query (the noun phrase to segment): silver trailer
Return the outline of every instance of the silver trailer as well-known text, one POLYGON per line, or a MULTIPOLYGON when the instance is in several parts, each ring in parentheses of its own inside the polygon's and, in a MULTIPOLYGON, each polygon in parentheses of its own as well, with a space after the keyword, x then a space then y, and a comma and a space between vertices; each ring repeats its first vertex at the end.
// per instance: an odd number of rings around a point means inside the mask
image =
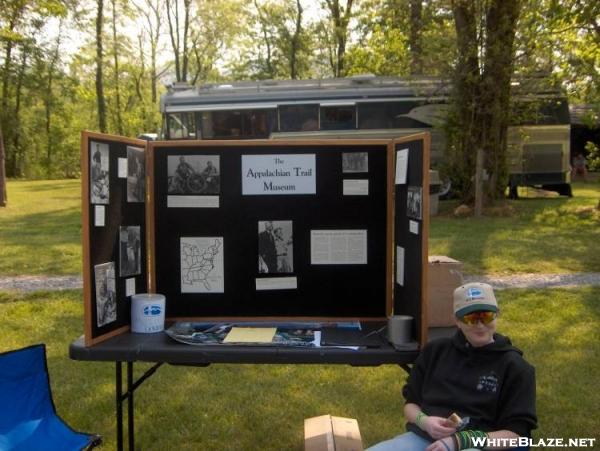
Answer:
MULTIPOLYGON (((438 168, 443 161, 445 143, 443 126, 448 109, 449 83, 436 78, 422 77, 406 79, 395 77, 376 77, 368 75, 337 79, 262 81, 204 85, 197 87, 174 84, 161 98, 161 111, 163 115, 163 126, 161 134, 163 139, 256 139, 377 138, 396 137, 427 131, 432 135, 431 155, 432 169, 438 168)), ((560 92, 536 78, 513 83, 513 94, 515 109, 507 138, 509 154, 509 193, 516 198, 517 186, 537 186, 570 196, 570 121, 567 101, 560 92)), ((442 189, 444 194, 450 188, 447 182, 442 189)))

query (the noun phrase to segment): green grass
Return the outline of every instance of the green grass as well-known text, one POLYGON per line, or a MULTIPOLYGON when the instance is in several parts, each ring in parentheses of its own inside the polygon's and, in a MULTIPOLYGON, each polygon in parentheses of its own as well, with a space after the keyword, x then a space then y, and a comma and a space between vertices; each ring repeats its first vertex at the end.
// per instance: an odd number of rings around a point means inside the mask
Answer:
MULTIPOLYGON (((431 220, 429 244, 430 255, 447 255, 463 262, 465 272, 471 274, 549 273, 600 272, 600 255, 597 244, 600 240, 600 211, 595 209, 600 197, 600 183, 574 183, 574 198, 558 197, 532 197, 511 201, 506 201, 482 218, 455 218, 452 213, 458 202, 452 201, 441 202, 440 215, 431 220)), ((520 194, 528 194, 526 189, 520 194)))
POLYGON ((9 181, 8 186, 8 206, 0 209, 0 275, 6 276, 47 274, 52 275, 76 274, 81 272, 81 215, 80 180, 59 180, 57 181, 9 181))
MULTIPOLYGON (((303 445, 303 418, 327 413, 358 418, 365 445, 391 437, 404 430, 401 390, 406 378, 402 369, 390 365, 377 368, 355 368, 347 366, 320 365, 214 365, 207 368, 173 367, 165 365, 136 392, 136 441, 138 450, 301 450, 303 445)), ((600 403, 600 393, 596 383, 600 368, 600 287, 568 290, 508 290, 497 293, 503 313, 499 329, 509 336, 536 368, 539 427, 534 437, 597 437, 600 426, 597 410, 600 403)), ((0 315, 3 319, 0 335, 0 352, 43 341, 47 345, 52 388, 58 412, 75 428, 103 434, 105 442, 102 449, 115 450, 114 387, 114 364, 71 361, 68 357, 68 344, 82 332, 81 290, 23 295, 0 291, 0 315)), ((136 375, 149 365, 138 363, 136 375)))
MULTIPOLYGON (((600 242, 600 212, 594 210, 600 196, 600 183, 574 183, 574 198, 544 197, 526 198, 516 201, 507 201, 494 211, 495 215, 481 218, 454 218, 451 213, 457 202, 451 201, 441 202, 440 216, 432 218, 430 234, 430 255, 447 255, 463 262, 465 271, 470 274, 536 272, 540 273, 591 272, 600 271, 600 254, 594 244, 600 242)), ((45 274, 54 275, 80 274, 81 268, 80 180, 63 180, 59 181, 10 181, 8 185, 9 197, 8 207, 0 209, 0 276, 45 274)), ((522 190, 521 195, 532 194, 527 190, 522 190)))

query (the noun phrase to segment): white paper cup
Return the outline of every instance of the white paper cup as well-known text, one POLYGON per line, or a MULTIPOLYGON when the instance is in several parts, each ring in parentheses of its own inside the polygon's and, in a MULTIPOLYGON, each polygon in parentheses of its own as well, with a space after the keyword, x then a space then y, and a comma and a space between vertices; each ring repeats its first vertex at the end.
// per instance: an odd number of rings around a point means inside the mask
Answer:
POLYGON ((131 300, 131 330, 135 333, 152 333, 164 331, 165 305, 165 296, 160 294, 146 293, 132 295, 131 300))

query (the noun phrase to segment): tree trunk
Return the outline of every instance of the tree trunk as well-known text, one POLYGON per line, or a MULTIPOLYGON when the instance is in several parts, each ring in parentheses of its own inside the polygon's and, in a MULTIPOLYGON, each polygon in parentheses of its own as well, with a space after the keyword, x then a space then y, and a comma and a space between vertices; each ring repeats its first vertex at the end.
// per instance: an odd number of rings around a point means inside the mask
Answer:
POLYGON ((47 143, 46 144, 46 164, 47 176, 51 177, 52 155, 52 145, 53 143, 51 133, 52 105, 53 99, 52 88, 55 68, 58 62, 59 57, 60 43, 63 23, 61 18, 59 24, 59 28, 54 52, 53 53, 52 58, 48 67, 48 76, 44 98, 45 111, 46 125, 45 123, 47 143))
MULTIPOLYGON (((157 71, 157 49, 160 36, 161 29, 160 10, 159 3, 157 0, 156 6, 152 8, 154 14, 156 27, 154 32, 151 33, 151 95, 152 103, 154 106, 157 102, 157 84, 158 80, 157 71)), ((149 26, 150 30, 153 30, 151 23, 149 21, 149 26)))
MULTIPOLYGON (((6 39, 5 53, 5 57, 2 76, 2 97, 0 115, 0 123, 7 132, 6 140, 9 142, 13 128, 9 123, 11 116, 9 109, 10 86, 10 74, 12 62, 12 53, 14 42, 10 37, 6 39)), ((3 141, 3 151, 2 170, 5 176, 7 172, 7 159, 8 161, 8 171, 10 174, 10 169, 14 164, 15 155, 12 152, 12 160, 13 164, 11 166, 11 157, 8 146, 3 141)), ((14 32, 24 7, 15 7, 10 18, 7 29, 10 32, 14 32)))
POLYGON ((266 56, 265 60, 266 66, 266 74, 268 78, 273 79, 275 78, 275 72, 272 61, 273 50, 272 47, 272 37, 269 33, 268 27, 269 25, 269 19, 261 12, 261 7, 256 0, 254 0, 254 5, 256 9, 261 32, 263 37, 263 40, 266 47, 266 56))
POLYGON ((97 0, 96 34, 96 91, 98 111, 98 120, 100 132, 106 133, 107 129, 106 116, 106 104, 104 95, 103 76, 103 39, 102 35, 103 31, 103 0, 97 0))
MULTIPOLYGON (((8 99, 9 95, 8 91, 10 75, 10 70, 13 45, 14 44, 13 39, 9 38, 6 41, 5 58, 3 71, 2 88, 2 114, 5 115, 8 113, 8 99)), ((12 14, 8 25, 7 30, 10 33, 14 32, 20 17, 23 11, 24 5, 20 7, 16 7, 12 14)))
POLYGON ((480 104, 482 120, 481 128, 485 131, 486 140, 484 142, 486 159, 484 163, 490 177, 488 189, 488 194, 494 199, 503 196, 507 183, 508 174, 506 152, 506 137, 509 117, 511 78, 513 71, 515 29, 521 5, 521 0, 493 0, 487 12, 486 23, 486 46, 481 83, 482 87, 480 104))
POLYGON ((0 122, 0 207, 6 206, 7 200, 6 178, 5 165, 5 160, 4 141, 2 131, 2 125, 0 122))
POLYGON ((334 36, 335 60, 332 67, 335 77, 340 77, 344 76, 346 70, 345 65, 345 53, 347 40, 348 26, 352 11, 353 0, 347 0, 345 11, 340 5, 339 0, 326 0, 326 3, 329 9, 334 27, 334 36))
POLYGON ((510 97, 510 83, 513 70, 514 51, 513 47, 516 25, 521 5, 521 0, 491 0, 485 4, 485 10, 477 10, 483 5, 469 0, 453 0, 452 5, 457 35, 458 60, 455 74, 454 111, 456 122, 456 130, 453 142, 456 150, 453 161, 462 180, 461 193, 464 201, 473 200, 473 175, 478 181, 483 180, 484 170, 487 174, 487 189, 477 189, 475 201, 476 205, 483 205, 486 199, 492 200, 502 195, 507 183, 506 150, 506 137, 510 97), (482 168, 476 172, 475 155, 477 151, 481 152, 482 168), (477 34, 477 23, 486 24, 477 34))
POLYGON ((295 30, 291 40, 290 63, 290 76, 292 80, 298 78, 298 69, 297 67, 298 53, 300 46, 300 39, 302 31, 302 21, 303 9, 300 0, 296 0, 297 7, 296 14, 296 19, 295 30))
POLYGON ((477 29, 474 4, 469 0, 454 0, 452 6, 457 36, 458 59, 454 76, 453 119, 455 128, 451 146, 453 150, 451 158, 453 186, 459 191, 464 202, 470 202, 473 198, 473 179, 475 168, 475 151, 480 145, 478 141, 476 121, 478 92, 479 66, 477 47, 477 29))
POLYGON ((410 32, 409 43, 411 58, 411 68, 410 66, 411 75, 421 75, 423 72, 422 49, 422 29, 423 25, 422 16, 422 0, 410 0, 410 32))
POLYGON ((184 16, 184 30, 182 39, 183 41, 183 55, 182 76, 181 81, 186 83, 187 79, 189 62, 188 45, 188 38, 190 22, 190 14, 191 0, 184 0, 185 15, 184 16))
POLYGON ((176 80, 178 82, 182 81, 180 54, 179 20, 179 15, 178 0, 174 0, 173 11, 171 8, 173 0, 166 0, 166 6, 170 38, 173 51, 174 60, 175 64, 176 80))
POLYGON ((8 98, 9 96, 8 91, 10 70, 11 62, 13 41, 9 38, 6 43, 5 58, 3 71, 2 90, 2 111, 3 117, 8 111, 8 98))
POLYGON ((17 82, 15 96, 15 108, 14 117, 17 125, 14 129, 13 144, 15 152, 15 160, 13 170, 13 174, 18 177, 23 175, 24 169, 24 151, 21 147, 20 139, 21 135, 21 129, 20 116, 21 104, 22 90, 27 61, 27 57, 29 54, 28 48, 24 48, 21 57, 21 62, 17 78, 17 82))
MULTIPOLYGON (((151 101, 153 105, 157 103, 157 83, 158 79, 157 74, 157 53, 158 43, 160 36, 162 20, 161 19, 161 8, 162 0, 145 0, 146 8, 138 6, 137 9, 145 18, 146 24, 145 28, 148 34, 150 49, 150 72, 151 94, 151 101)), ((140 52, 143 52, 142 48, 140 43, 140 52)))
POLYGON ((114 77, 115 89, 116 116, 117 128, 118 135, 123 135, 123 126, 121 112, 120 84, 118 51, 118 47, 116 25, 116 0, 111 0, 112 6, 112 24, 113 46, 114 77))

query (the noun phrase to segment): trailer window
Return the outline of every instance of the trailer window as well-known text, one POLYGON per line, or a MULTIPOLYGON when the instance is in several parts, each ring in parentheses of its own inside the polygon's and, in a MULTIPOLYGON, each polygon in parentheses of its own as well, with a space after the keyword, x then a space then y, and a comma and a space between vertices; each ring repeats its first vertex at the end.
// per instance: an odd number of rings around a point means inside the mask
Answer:
POLYGON ((360 103, 358 106, 358 129, 380 129, 403 128, 422 128, 440 125, 444 122, 447 115, 447 105, 441 104, 427 104, 417 101, 408 101, 404 102, 386 102, 360 103))
POLYGON ((333 130, 356 129, 356 109, 354 105, 349 106, 321 106, 320 111, 320 128, 323 130, 333 130))
POLYGON ((283 105, 279 106, 279 131, 283 132, 304 131, 316 131, 319 127, 319 105, 283 105))
POLYGON ((173 113, 167 115, 167 123, 169 139, 196 139, 196 126, 194 113, 173 113))
POLYGON ((268 138, 270 134, 273 121, 273 110, 261 110, 238 110, 216 111, 207 111, 202 113, 202 135, 203 139, 251 139, 268 138))

